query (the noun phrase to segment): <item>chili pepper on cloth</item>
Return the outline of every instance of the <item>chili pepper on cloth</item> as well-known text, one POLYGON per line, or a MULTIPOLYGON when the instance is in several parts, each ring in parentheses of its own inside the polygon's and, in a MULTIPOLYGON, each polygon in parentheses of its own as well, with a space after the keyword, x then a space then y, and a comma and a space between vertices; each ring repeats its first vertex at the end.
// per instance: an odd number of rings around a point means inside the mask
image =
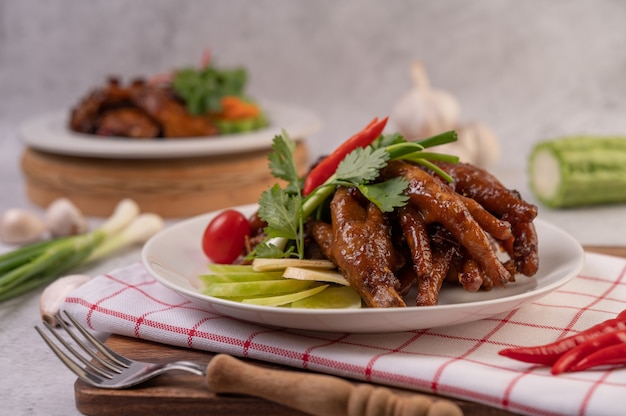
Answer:
MULTIPOLYGON (((626 345, 626 329, 619 331, 615 331, 596 336, 570 350, 561 356, 553 365, 551 369, 552 374, 560 374, 567 371, 571 371, 581 363, 587 357, 596 353, 601 353, 605 349, 617 345, 626 345)), ((597 359, 598 365, 603 364, 602 357, 609 357, 605 354, 600 354, 597 359)), ((622 358, 622 362, 626 362, 626 354, 622 358)))
POLYGON ((321 185, 335 173, 340 162, 344 159, 347 154, 360 147, 365 147, 369 145, 381 135, 387 123, 388 116, 381 120, 375 118, 363 129, 351 137, 342 144, 332 153, 315 166, 307 176, 303 188, 303 195, 307 195, 320 185, 321 185))
MULTIPOLYGON (((577 371, 582 370, 582 360, 604 349, 622 344, 626 345, 626 309, 612 319, 601 322, 577 334, 545 345, 504 349, 499 351, 500 355, 520 361, 550 366, 552 374, 559 374, 566 371, 577 371)), ((601 362, 602 357, 606 358, 610 355, 614 365, 619 363, 614 351, 612 354, 598 355, 594 358, 594 364, 584 363, 586 369, 603 364, 610 364, 601 362)), ((621 359, 621 364, 626 364, 626 347, 624 347, 621 359)))
POLYGON ((603 348, 585 357, 579 361, 570 368, 570 371, 582 371, 593 367, 606 366, 626 365, 626 342, 622 341, 621 343, 603 348))

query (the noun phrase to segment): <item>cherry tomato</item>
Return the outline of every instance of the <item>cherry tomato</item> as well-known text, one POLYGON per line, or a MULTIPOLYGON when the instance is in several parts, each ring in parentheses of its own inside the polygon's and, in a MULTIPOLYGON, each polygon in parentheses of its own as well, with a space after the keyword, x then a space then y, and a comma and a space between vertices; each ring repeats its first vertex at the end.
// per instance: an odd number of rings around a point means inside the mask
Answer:
POLYGON ((250 232, 250 225, 248 220, 244 215, 237 211, 232 209, 227 209, 218 214, 208 225, 203 234, 202 243, 202 249, 205 255, 211 260, 216 263, 223 264, 231 264, 237 259, 244 249, 246 237, 250 232))

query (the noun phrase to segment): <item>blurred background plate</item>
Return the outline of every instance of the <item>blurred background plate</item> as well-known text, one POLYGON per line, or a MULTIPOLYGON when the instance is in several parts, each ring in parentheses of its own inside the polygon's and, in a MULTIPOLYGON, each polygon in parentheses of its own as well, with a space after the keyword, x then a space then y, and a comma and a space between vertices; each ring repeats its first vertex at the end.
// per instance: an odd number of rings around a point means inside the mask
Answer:
POLYGON ((147 158, 167 158, 211 156, 247 152, 269 148, 275 135, 284 130, 294 139, 302 139, 316 133, 321 126, 321 120, 313 113, 304 109, 274 102, 262 102, 261 105, 269 120, 269 127, 248 133, 187 138, 165 139, 134 139, 88 135, 72 131, 68 128, 69 110, 47 114, 25 123, 19 131, 20 138, 30 148, 55 154, 101 158, 126 158, 130 159, 147 158))
POLYGON ((271 127, 247 134, 180 139, 140 140, 89 136, 72 132, 67 127, 68 112, 48 115, 26 124, 21 131, 21 136, 26 145, 21 158, 21 167, 27 196, 30 201, 44 208, 61 196, 68 198, 86 215, 108 217, 122 198, 133 198, 143 211, 156 213, 166 218, 179 218, 196 215, 226 207, 256 202, 262 192, 277 182, 270 172, 267 158, 274 136, 285 130, 296 143, 295 160, 302 176, 308 170, 310 161, 306 138, 320 128, 321 124, 317 116, 306 110, 279 104, 264 104, 271 127))

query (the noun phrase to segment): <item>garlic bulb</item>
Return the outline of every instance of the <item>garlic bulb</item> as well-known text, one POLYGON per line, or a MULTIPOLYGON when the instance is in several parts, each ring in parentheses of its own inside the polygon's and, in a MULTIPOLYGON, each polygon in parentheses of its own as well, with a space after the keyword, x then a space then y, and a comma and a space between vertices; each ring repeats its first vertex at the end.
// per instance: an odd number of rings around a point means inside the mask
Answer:
POLYGON ((485 124, 481 122, 475 121, 463 125, 457 128, 457 133, 460 141, 464 142, 466 147, 470 147, 473 151, 471 159, 471 163, 481 167, 487 167, 494 164, 500 158, 501 149, 499 141, 494 132, 485 124))
POLYGON ((470 163, 483 168, 488 167, 496 162, 500 155, 500 144, 494 132, 484 123, 475 121, 454 127, 458 136, 458 140, 454 142, 438 146, 434 149, 440 153, 452 154, 459 157, 461 162, 470 163))
POLYGON ((57 323, 55 316, 59 311, 61 306, 70 292, 79 287, 91 279, 91 276, 79 274, 75 274, 58 278, 46 287, 40 296, 39 302, 40 312, 42 319, 51 325, 56 327, 57 323))
POLYGON ((46 230, 46 225, 38 216, 31 212, 16 208, 6 210, 0 219, 0 240, 9 244, 26 244, 34 242, 42 238, 46 230))
POLYGON ((88 228, 87 222, 80 210, 67 198, 59 198, 54 201, 48 206, 45 217, 48 228, 53 237, 58 237, 81 234, 86 232, 88 228))
POLYGON ((391 117, 402 135, 410 140, 425 138, 453 129, 458 123, 460 108, 458 101, 453 95, 443 90, 431 88, 425 69, 421 63, 416 62, 412 65, 411 72, 413 83, 413 88, 398 101, 391 113, 391 117))

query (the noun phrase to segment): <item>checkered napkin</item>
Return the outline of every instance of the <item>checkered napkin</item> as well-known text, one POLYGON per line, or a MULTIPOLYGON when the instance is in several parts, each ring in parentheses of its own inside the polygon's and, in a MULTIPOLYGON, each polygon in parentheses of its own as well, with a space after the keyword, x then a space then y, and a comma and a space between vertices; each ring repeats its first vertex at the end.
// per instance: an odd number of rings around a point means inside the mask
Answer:
POLYGON ((95 278, 72 293, 65 301, 64 308, 93 330, 140 338, 173 345, 252 358, 363 381, 450 396, 529 415, 622 415, 626 406, 626 369, 610 371, 591 371, 552 376, 547 368, 522 363, 499 356, 498 351, 506 347, 541 344, 572 334, 615 315, 626 307, 626 259, 587 253, 585 266, 578 277, 556 291, 517 310, 472 323, 448 327, 380 335, 311 332, 265 327, 200 310, 184 298, 157 282, 139 262, 95 278))

